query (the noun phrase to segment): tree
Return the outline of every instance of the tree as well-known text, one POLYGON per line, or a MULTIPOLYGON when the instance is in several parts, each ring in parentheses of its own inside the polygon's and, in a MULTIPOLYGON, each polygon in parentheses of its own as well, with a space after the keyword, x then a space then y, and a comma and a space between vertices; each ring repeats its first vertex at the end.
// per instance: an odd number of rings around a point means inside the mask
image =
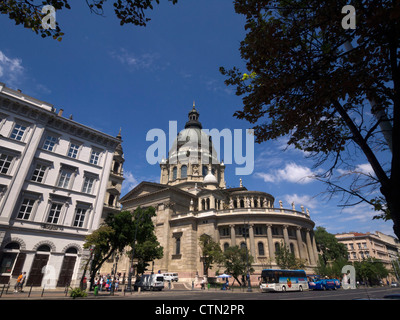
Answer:
POLYGON ((204 274, 208 276, 208 270, 212 268, 212 265, 216 262, 221 260, 222 256, 222 251, 218 243, 213 240, 212 237, 206 234, 202 234, 199 239, 199 243, 202 253, 202 258, 204 269, 204 274))
POLYGON ((317 246, 319 250, 322 254, 321 256, 325 264, 339 259, 343 259, 347 261, 348 254, 347 247, 343 244, 338 242, 338 241, 334 235, 327 232, 325 228, 321 227, 317 227, 314 233, 317 246))
POLYGON ((240 276, 244 279, 249 269, 250 274, 255 270, 250 266, 254 262, 254 258, 250 255, 248 253, 246 248, 239 248, 238 246, 234 246, 226 249, 224 253, 223 252, 223 257, 221 263, 225 269, 225 273, 230 274, 238 282, 240 286, 245 285, 245 283, 242 283, 239 279, 240 276))
POLYGON ((276 252, 275 253, 275 259, 277 264, 281 269, 294 270, 299 269, 303 269, 305 265, 305 261, 301 259, 296 258, 294 254, 295 253, 292 253, 284 243, 279 243, 279 245, 276 252))
MULTIPOLYGON (((52 6, 56 11, 64 9, 72 9, 68 0, 7 0, 0 3, 0 13, 8 15, 9 19, 13 20, 16 25, 22 25, 26 28, 30 29, 44 38, 50 36, 60 41, 64 35, 57 21, 55 21, 55 28, 43 28, 42 24, 42 20, 49 14, 49 10, 41 10, 46 6, 52 6)), ((146 17, 145 11, 154 8, 154 3, 159 4, 159 0, 112 0, 114 12, 120 21, 120 25, 131 24, 138 26, 146 26, 151 19, 146 17)), ((91 13, 103 15, 105 4, 108 0, 85 0, 91 13)), ((175 4, 178 0, 167 0, 175 4)))
POLYGON ((382 279, 388 276, 389 272, 385 267, 383 263, 379 260, 374 258, 370 258, 359 262, 354 262, 354 266, 356 271, 356 277, 357 281, 363 282, 372 285, 379 285, 382 279))
POLYGON ((283 136, 288 136, 288 144, 307 152, 316 159, 316 167, 328 163, 330 168, 315 178, 327 183, 327 191, 346 195, 345 206, 365 202, 381 212, 375 218, 392 219, 395 234, 400 238, 400 131, 400 75, 399 56, 400 34, 400 2, 384 0, 357 0, 350 2, 356 9, 356 28, 344 30, 342 9, 348 1, 308 0, 235 0, 235 9, 237 13, 245 15, 247 35, 240 45, 241 58, 246 61, 247 73, 243 74, 237 67, 227 71, 221 66, 221 73, 227 76, 226 84, 236 86, 236 94, 242 97, 243 107, 234 114, 237 118, 247 120, 254 126, 256 142, 260 143, 283 136), (360 159, 360 154, 368 161, 371 170, 366 172, 358 168, 353 159, 360 159), (340 177, 353 177, 348 186, 340 177))
POLYGON ((138 207, 133 214, 133 224, 132 229, 134 234, 129 244, 133 250, 127 251, 128 255, 133 255, 133 259, 137 259, 138 262, 137 267, 137 274, 142 274, 146 271, 150 261, 157 259, 161 259, 163 256, 163 248, 157 240, 157 238, 154 232, 154 226, 152 218, 156 216, 155 210, 152 206, 145 209, 138 207))
POLYGON ((116 214, 110 214, 105 220, 103 225, 101 226, 91 234, 86 237, 84 248, 92 248, 91 257, 91 267, 90 272, 91 284, 94 284, 94 279, 104 262, 108 259, 115 253, 122 252, 125 247, 133 241, 133 226, 131 213, 127 211, 124 211, 116 214))

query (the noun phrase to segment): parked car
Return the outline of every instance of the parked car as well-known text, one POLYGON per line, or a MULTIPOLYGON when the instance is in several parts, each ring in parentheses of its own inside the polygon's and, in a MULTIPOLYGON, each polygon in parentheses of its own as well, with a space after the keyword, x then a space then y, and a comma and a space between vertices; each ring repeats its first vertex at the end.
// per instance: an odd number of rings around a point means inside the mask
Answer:
POLYGON ((392 282, 391 285, 391 287, 399 287, 399 283, 397 282, 392 282))
POLYGON ((318 280, 309 282, 309 289, 314 290, 335 290, 340 288, 341 286, 341 284, 339 280, 337 279, 320 279, 318 280))
POLYGON ((162 274, 164 278, 164 281, 169 281, 174 282, 172 281, 178 282, 178 273, 165 273, 163 274, 162 274))
POLYGON ((134 290, 137 291, 139 287, 142 290, 150 290, 152 291, 157 290, 161 291, 164 287, 164 279, 162 275, 160 274, 150 274, 146 275, 143 275, 135 282, 134 286, 134 290))

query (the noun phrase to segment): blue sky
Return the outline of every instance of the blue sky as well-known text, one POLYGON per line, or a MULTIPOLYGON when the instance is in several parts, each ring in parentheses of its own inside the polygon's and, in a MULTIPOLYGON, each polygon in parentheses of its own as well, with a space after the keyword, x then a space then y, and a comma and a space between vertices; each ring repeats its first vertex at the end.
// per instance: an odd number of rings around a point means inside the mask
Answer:
MULTIPOLYGON (((178 130, 183 129, 194 100, 204 128, 221 130, 225 128, 245 130, 250 127, 249 123, 232 117, 233 113, 242 107, 241 98, 236 96, 233 88, 224 86, 224 78, 219 72, 219 66, 229 68, 236 66, 244 70, 244 63, 240 58, 239 50, 240 42, 245 37, 244 18, 235 13, 232 1, 224 0, 181 0, 176 6, 164 1, 147 15, 152 19, 146 28, 129 25, 120 26, 109 3, 105 9, 105 17, 90 14, 85 1, 71 1, 72 10, 57 11, 57 19, 65 34, 61 43, 52 39, 44 39, 30 31, 18 26, 4 16, 0 16, 0 81, 15 89, 64 109, 64 116, 73 115, 73 120, 115 136, 121 127, 126 161, 124 166, 125 176, 123 195, 142 180, 159 182, 159 165, 150 166, 146 160, 146 150, 153 143, 145 140, 148 130, 159 128, 168 132, 169 121, 178 121, 178 130)), ((321 193, 327 188, 323 184, 308 177, 320 169, 313 168, 313 161, 306 158, 303 152, 290 148, 285 150, 285 138, 255 146, 255 168, 252 175, 239 177, 235 175, 235 164, 227 166, 226 177, 228 187, 239 186, 240 177, 247 189, 267 192, 275 196, 275 207, 281 199, 285 207, 290 208, 293 200, 298 210, 302 204, 309 209, 316 226, 322 226, 332 233, 352 231, 363 232, 379 231, 393 235, 391 222, 371 221, 375 213, 365 204, 339 209, 340 197, 335 197, 329 201, 321 193)), ((368 172, 369 168, 365 159, 361 156, 354 165, 368 172)))

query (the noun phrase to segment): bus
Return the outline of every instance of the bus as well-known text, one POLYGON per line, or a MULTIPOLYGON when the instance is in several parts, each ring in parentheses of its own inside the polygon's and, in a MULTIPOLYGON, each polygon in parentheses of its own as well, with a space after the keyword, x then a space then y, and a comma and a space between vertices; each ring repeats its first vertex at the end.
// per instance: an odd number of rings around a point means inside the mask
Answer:
POLYGON ((290 270, 268 269, 263 269, 261 275, 261 281, 260 288, 262 292, 276 291, 280 291, 284 292, 289 291, 299 291, 308 290, 308 283, 306 274, 304 270, 290 270))

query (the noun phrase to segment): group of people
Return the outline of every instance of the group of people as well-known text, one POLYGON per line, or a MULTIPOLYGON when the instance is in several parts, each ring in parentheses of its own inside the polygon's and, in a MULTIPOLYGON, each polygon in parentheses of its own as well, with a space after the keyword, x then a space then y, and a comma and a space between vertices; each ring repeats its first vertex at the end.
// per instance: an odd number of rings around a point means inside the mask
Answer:
POLYGON ((26 276, 26 272, 23 272, 18 276, 17 281, 14 287, 14 291, 15 293, 22 292, 23 286, 25 284, 26 276))
POLYGON ((97 286, 99 291, 111 291, 113 284, 114 286, 114 291, 118 291, 119 289, 119 284, 120 280, 119 279, 119 275, 113 276, 109 275, 99 275, 101 276, 95 278, 94 283, 94 287, 96 287, 97 286))

